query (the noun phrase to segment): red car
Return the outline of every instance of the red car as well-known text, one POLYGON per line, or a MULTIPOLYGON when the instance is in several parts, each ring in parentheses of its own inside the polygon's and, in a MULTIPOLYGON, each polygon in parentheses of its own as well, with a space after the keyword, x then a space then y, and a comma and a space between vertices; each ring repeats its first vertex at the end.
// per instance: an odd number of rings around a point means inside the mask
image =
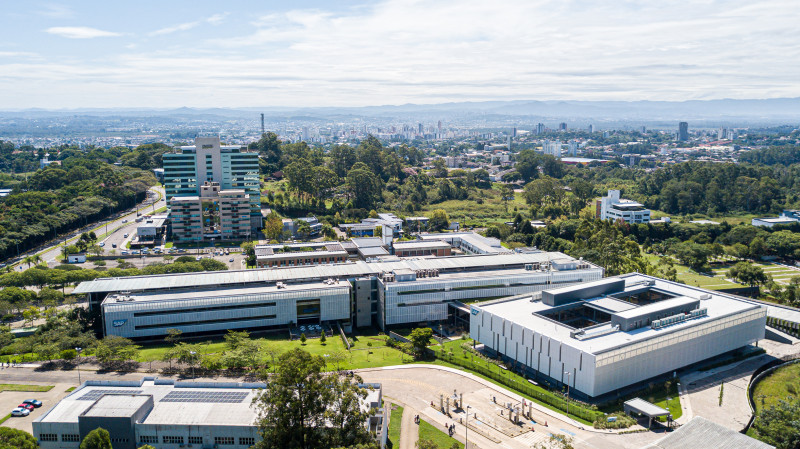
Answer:
POLYGON ((30 404, 22 403, 24 404, 21 404, 17 407, 28 409, 26 410, 32 411, 34 410, 34 406, 30 404))

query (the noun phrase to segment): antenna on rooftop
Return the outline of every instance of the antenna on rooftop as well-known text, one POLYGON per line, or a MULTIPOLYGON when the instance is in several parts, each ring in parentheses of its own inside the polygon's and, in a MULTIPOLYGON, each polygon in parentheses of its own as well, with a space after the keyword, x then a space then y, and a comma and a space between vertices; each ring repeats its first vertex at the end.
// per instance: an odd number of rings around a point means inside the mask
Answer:
POLYGON ((261 129, 262 135, 265 134, 265 130, 264 115, 263 113, 260 114, 261 118, 261 129))

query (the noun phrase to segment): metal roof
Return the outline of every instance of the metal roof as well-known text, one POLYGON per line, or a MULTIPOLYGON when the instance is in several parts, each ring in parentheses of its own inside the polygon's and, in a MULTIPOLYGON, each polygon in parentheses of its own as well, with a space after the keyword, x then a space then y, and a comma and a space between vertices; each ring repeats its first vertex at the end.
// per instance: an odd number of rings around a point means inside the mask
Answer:
MULTIPOLYGON (((445 257, 422 259, 376 262, 368 263, 361 261, 349 263, 295 267, 184 273, 113 278, 99 278, 92 281, 83 282, 72 292, 77 294, 168 289, 208 287, 226 285, 261 283, 271 283, 279 281, 298 281, 308 279, 316 280, 330 278, 351 278, 392 271, 399 268, 409 268, 413 270, 432 269, 443 271, 460 271, 484 268, 491 269, 546 261, 555 258, 568 257, 561 253, 555 252, 547 253, 543 252, 532 254, 501 254, 445 257)), ((591 269, 597 268, 590 264, 591 269)))
POLYGON ((662 438, 642 448, 643 449, 692 449, 715 448, 760 449, 776 449, 770 445, 733 430, 720 425, 699 416, 695 416, 689 422, 662 438))
POLYGON ((644 400, 640 398, 635 398, 624 402, 624 405, 628 408, 632 409, 637 412, 644 414, 650 417, 654 417, 663 416, 669 415, 669 411, 663 408, 644 400))

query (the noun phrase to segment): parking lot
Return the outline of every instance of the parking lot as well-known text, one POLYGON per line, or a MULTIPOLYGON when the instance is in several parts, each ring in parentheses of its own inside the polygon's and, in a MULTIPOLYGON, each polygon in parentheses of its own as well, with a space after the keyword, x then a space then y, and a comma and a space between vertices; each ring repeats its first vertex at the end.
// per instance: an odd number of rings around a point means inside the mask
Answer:
MULTIPOLYGON (((74 387, 77 382, 77 378, 75 384, 56 384, 53 388, 46 392, 30 392, 4 391, 0 392, 0 415, 4 416, 19 405, 23 401, 29 399, 35 399, 41 401, 43 405, 33 410, 30 415, 23 417, 11 417, 2 424, 3 426, 23 430, 32 434, 32 422, 43 414, 57 403, 61 399, 69 394, 66 390, 71 387, 74 387)), ((38 382, 25 382, 29 384, 44 385, 38 382)), ((0 371, 0 376, 2 376, 2 371, 0 371)))

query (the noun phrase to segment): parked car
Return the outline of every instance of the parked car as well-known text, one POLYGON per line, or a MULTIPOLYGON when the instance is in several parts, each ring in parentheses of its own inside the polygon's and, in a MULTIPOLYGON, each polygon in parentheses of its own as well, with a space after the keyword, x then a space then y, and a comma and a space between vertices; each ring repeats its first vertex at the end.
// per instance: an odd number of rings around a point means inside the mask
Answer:
POLYGON ((116 243, 112 243, 112 248, 117 248, 117 244, 116 243))
POLYGON ((20 417, 24 417, 29 415, 30 413, 29 409, 23 408, 18 408, 20 407, 13 409, 11 412, 11 416, 20 417))
POLYGON ((234 262, 234 258, 230 258, 229 261, 229 262, 233 263, 231 262, 234 262))
POLYGON ((128 221, 129 220, 126 219, 122 220, 122 223, 127 223, 128 221))
POLYGON ((123 237, 126 238, 130 237, 129 236, 128 232, 127 234, 126 232, 123 237))
POLYGON ((104 247, 105 245, 105 243, 104 242, 101 242, 97 245, 100 247, 104 247))
POLYGON ((38 408, 42 406, 42 402, 38 400, 34 399, 27 399, 23 401, 24 404, 28 404, 32 405, 36 408, 38 408))
POLYGON ((20 408, 24 408, 30 410, 28 411, 33 411, 35 407, 34 406, 30 404, 23 403, 17 406, 20 408))

